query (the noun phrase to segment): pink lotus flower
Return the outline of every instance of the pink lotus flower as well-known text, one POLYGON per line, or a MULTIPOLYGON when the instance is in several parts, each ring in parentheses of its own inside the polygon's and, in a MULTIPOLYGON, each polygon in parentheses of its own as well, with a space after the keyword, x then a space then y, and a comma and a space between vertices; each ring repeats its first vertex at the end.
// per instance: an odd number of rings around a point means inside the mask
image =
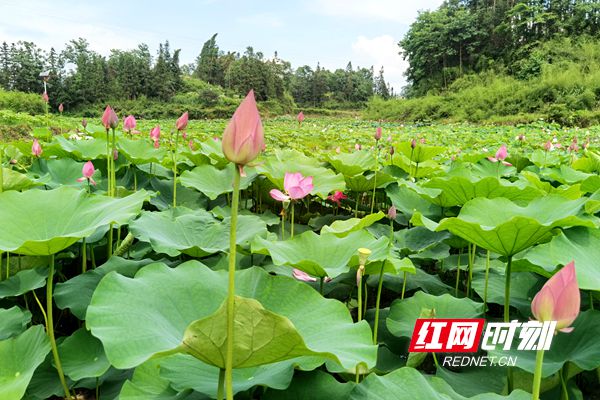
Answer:
POLYGON ((277 189, 273 189, 269 192, 272 198, 279 201, 285 201, 301 199, 308 195, 314 188, 312 176, 304 177, 299 173, 286 173, 284 179, 284 186, 285 194, 277 189))
POLYGON ((411 145, 411 149, 417 148, 416 147, 417 144, 416 139, 412 139, 411 142, 410 147, 411 145))
POLYGON ((116 114, 112 108, 108 105, 107 106, 102 117, 102 123, 107 130, 111 128, 114 129, 118 126, 118 118, 116 114))
POLYGON ((181 115, 177 120, 176 123, 176 127, 178 131, 180 131, 185 130, 188 124, 188 120, 189 116, 187 111, 181 115))
POLYGON ((553 145, 552 141, 548 140, 544 145, 544 150, 548 152, 548 151, 552 151, 554 149, 554 145, 553 145))
POLYGON ((312 277, 303 271, 302 271, 298 269, 294 268, 292 272, 293 277, 297 279, 298 280, 306 282, 316 282, 318 278, 312 277))
POLYGON ((302 111, 298 113, 297 118, 299 125, 301 125, 305 118, 305 117, 302 111))
POLYGON ((341 150, 339 146, 335 149, 336 154, 340 154, 341 152, 341 150))
POLYGON ((396 219, 397 215, 397 211, 395 207, 395 206, 392 205, 389 209, 387 215, 389 219, 394 220, 396 219))
POLYGON ((381 127, 377 127, 376 131, 374 135, 375 140, 378 141, 381 139, 382 135, 382 129, 381 127))
POLYGON ((506 145, 502 145, 497 151, 495 155, 495 157, 488 157, 488 160, 494 162, 500 162, 504 165, 507 166, 511 166, 513 165, 509 163, 504 161, 508 155, 506 145))
POLYGON ((240 166, 240 172, 243 172, 242 167, 255 159, 265 146, 262 124, 252 89, 236 110, 229 123, 224 131, 222 139, 222 149, 225 156, 228 160, 240 166))
POLYGON ((47 93, 48 92, 44 92, 42 96, 42 100, 46 103, 50 102, 49 101, 49 97, 47 93))
POLYGON ((136 127, 136 120, 133 115, 130 115, 126 117, 123 122, 123 129, 130 132, 136 127))
POLYGON ((337 204, 338 208, 341 204, 341 200, 347 199, 347 196, 342 193, 344 192, 340 191, 335 191, 333 195, 328 196, 327 199, 337 204))
POLYGON ((64 107, 62 103, 60 103, 58 107, 58 111, 62 114, 64 110, 64 107))
POLYGON ((35 157, 39 157, 42 153, 43 152, 42 148, 37 139, 34 139, 32 146, 32 153, 35 157))
POLYGON ((161 126, 157 125, 150 131, 150 138, 155 141, 159 140, 160 138, 160 127, 161 126))
POLYGON ((77 179, 77 182, 82 182, 86 180, 93 185, 96 185, 96 183, 92 177, 94 175, 95 171, 93 163, 89 161, 84 164, 84 165, 82 169, 82 177, 77 179))
POLYGON ((355 149, 356 151, 360 151, 362 148, 362 146, 358 143, 355 144, 355 149))
POLYGON ((534 298, 531 305, 532 312, 536 320, 541 322, 550 321, 557 321, 556 330, 563 332, 571 332, 573 328, 569 327, 579 314, 580 308, 580 294, 575 271, 574 260, 565 266, 548 280, 534 298))

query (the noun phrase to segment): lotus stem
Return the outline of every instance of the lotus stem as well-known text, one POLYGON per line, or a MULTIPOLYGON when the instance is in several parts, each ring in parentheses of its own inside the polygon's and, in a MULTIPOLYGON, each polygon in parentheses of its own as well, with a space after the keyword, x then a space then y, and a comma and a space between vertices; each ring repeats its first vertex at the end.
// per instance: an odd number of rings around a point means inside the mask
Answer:
POLYGON ((564 364, 563 366, 559 372, 559 377, 560 377, 562 393, 561 394, 561 400, 569 400, 569 395, 567 387, 567 383, 568 379, 567 370, 564 364), (565 380, 565 375, 567 375, 566 379, 565 380))
POLYGON ((6 255, 6 279, 9 279, 10 275, 10 252, 7 252, 6 255))
POLYGON ((108 259, 112 256, 113 252, 112 244, 113 238, 113 225, 112 222, 109 226, 108 235, 107 242, 108 240, 107 247, 107 259, 108 259))
POLYGON ((536 354, 536 364, 534 372, 532 392, 532 400, 539 400, 542 376, 542 368, 543 364, 544 350, 538 350, 536 354))
POLYGON ((419 164, 418 160, 416 163, 415 170, 415 177, 414 175, 415 180, 417 179, 419 164))
POLYGON ((225 370, 221 368, 220 370, 219 368, 219 375, 218 382, 217 395, 216 399, 218 400, 222 400, 223 398, 224 386, 225 370))
POLYGON ((87 251, 86 238, 83 238, 82 241, 81 253, 82 259, 81 264, 82 262, 82 273, 85 273, 87 270, 87 251))
MULTIPOLYGON (((375 316, 374 323, 373 342, 376 346, 378 343, 377 337, 378 335, 378 326, 379 322, 380 304, 381 296, 383 280, 384 273, 385 261, 383 261, 380 271, 377 291, 375 316)), ((406 280, 406 274, 405 277, 406 280)))
POLYGON ((411 146, 410 162, 409 165, 409 177, 413 176, 412 175, 412 165, 413 161, 414 147, 411 146))
POLYGON ((362 319, 362 279, 363 275, 362 275, 359 270, 359 278, 357 286, 358 286, 358 305, 357 307, 358 311, 357 322, 360 322, 362 319))
POLYGON ((134 183, 134 192, 137 192, 137 175, 135 166, 133 166, 134 183))
POLYGON ((405 295, 406 284, 407 278, 407 273, 408 272, 404 271, 403 276, 403 282, 401 294, 401 300, 403 300, 405 295))
POLYGON ((134 239, 134 235, 130 232, 129 232, 115 251, 114 251, 113 255, 116 256, 121 256, 125 254, 128 250, 132 244, 134 239))
POLYGON ((359 193, 357 191, 357 196, 355 208, 355 218, 359 217, 358 216, 358 209, 360 197, 359 193))
POLYGON ((485 314, 487 307, 488 284, 489 278, 490 257, 490 252, 488 249, 487 251, 486 268, 485 275, 484 296, 484 314, 485 314))
POLYGON ((370 213, 372 214, 374 210, 375 198, 377 183, 378 160, 379 156, 379 147, 377 144, 377 151, 375 161, 375 172, 373 190, 372 196, 370 213))
POLYGON ((50 342, 55 365, 66 397, 71 399, 71 396, 64 374, 59 356, 54 332, 53 321, 53 304, 52 300, 53 292, 53 278, 55 265, 54 264, 55 257, 53 253, 50 257, 50 264, 47 284, 46 301, 47 327, 47 332, 50 342))
POLYGON ((509 316, 510 306, 510 295, 511 275, 512 259, 512 255, 508 257, 506 269, 505 284, 505 289, 504 312, 504 322, 509 322, 510 314, 509 316))
POLYGON ((115 164, 114 155, 116 148, 116 139, 115 128, 112 128, 112 154, 110 154, 110 158, 112 167, 111 169, 112 175, 112 197, 116 197, 116 171, 115 164))
POLYGON ((177 154, 178 136, 179 130, 177 130, 175 134, 175 138, 174 145, 172 152, 173 170, 173 206, 175 209, 176 205, 176 193, 177 189, 176 187, 177 181, 176 183, 177 175, 177 154))
POLYGON ((468 271, 467 292, 467 297, 470 298, 471 294, 471 289, 473 273, 474 263, 476 251, 476 247, 477 248, 475 244, 470 244, 469 247, 468 271))
POLYGON ((291 239, 293 239, 294 235, 294 222, 295 212, 294 214, 295 206, 294 201, 292 201, 291 204, 291 224, 290 228, 291 234, 291 239))
POLYGON ((460 248, 458 253, 457 262, 457 271, 456 275, 455 292, 455 297, 458 297, 458 290, 460 279, 460 263, 462 251, 462 248, 460 248))
POLYGON ((46 330, 48 330, 48 320, 47 315, 43 306, 36 294, 35 290, 32 290, 33 295, 35 300, 39 307, 43 316, 46 330))
POLYGON ((236 234, 239 202, 240 182, 240 173, 239 168, 235 168, 233 187, 231 213, 230 242, 229 264, 228 273, 228 286, 227 309, 227 333, 225 369, 225 376, 226 396, 227 400, 233 400, 233 378, 232 374, 233 370, 234 316, 235 275, 236 253, 236 234))
POLYGON ((3 166, 0 158, 0 193, 4 192, 3 191, 3 166))
POLYGON ((109 196, 111 196, 112 187, 111 182, 112 178, 111 171, 111 164, 110 159, 111 161, 110 148, 109 131, 110 130, 106 129, 106 142, 107 168, 107 179, 108 177, 107 186, 107 191, 109 196))

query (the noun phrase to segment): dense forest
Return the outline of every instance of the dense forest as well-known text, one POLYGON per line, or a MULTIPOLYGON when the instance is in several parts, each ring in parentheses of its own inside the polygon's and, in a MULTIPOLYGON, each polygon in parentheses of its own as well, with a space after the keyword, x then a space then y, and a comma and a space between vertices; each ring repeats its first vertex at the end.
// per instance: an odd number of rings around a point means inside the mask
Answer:
MULTIPOLYGON (((188 65, 180 65, 180 49, 172 50, 168 41, 159 45, 158 53, 153 57, 147 45, 143 44, 132 50, 114 50, 106 57, 92 50, 85 39, 71 40, 60 53, 53 48, 47 51, 30 42, 3 43, 0 49, 0 87, 6 90, 41 94, 43 89, 40 72, 49 70, 48 91, 52 108, 63 102, 66 110, 81 110, 107 101, 146 114, 159 103, 170 103, 178 108, 189 106, 191 113, 199 117, 204 116, 202 109, 222 106, 224 115, 230 112, 229 107, 240 101, 236 98, 253 88, 259 101, 266 102, 288 111, 296 107, 357 108, 365 103, 375 94, 385 98, 390 97, 392 90, 385 81, 382 69, 376 73, 372 68, 356 68, 349 62, 346 67, 330 71, 317 65, 315 69, 306 65, 294 69, 289 62, 279 58, 277 54, 270 58, 249 46, 243 54, 223 51, 217 46, 217 33, 205 42, 195 62, 188 65)), ((173 109, 175 115, 180 111, 173 109)))

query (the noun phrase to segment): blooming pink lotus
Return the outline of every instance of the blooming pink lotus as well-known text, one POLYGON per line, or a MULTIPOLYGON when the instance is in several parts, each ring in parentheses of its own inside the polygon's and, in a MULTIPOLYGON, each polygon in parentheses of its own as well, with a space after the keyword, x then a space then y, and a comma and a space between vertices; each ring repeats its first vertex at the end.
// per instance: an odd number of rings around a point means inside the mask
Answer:
POLYGON ((573 328, 569 327, 579 314, 580 308, 580 294, 575 271, 574 260, 565 266, 548 280, 534 298, 531 305, 532 312, 536 320, 541 322, 550 321, 557 321, 556 329, 565 332, 571 332, 573 328))
POLYGON ((226 158, 240 167, 240 172, 243 173, 242 167, 255 159, 265 146, 262 123, 260 117, 255 99, 253 90, 251 90, 236 110, 225 130, 222 139, 222 149, 226 158))
POLYGON ((180 131, 185 130, 188 124, 188 122, 189 116, 187 111, 186 111, 177 119, 176 123, 176 127, 178 131, 180 131))
POLYGON ((494 162, 500 162, 504 165, 507 166, 511 166, 513 165, 509 163, 505 161, 504 161, 508 155, 506 145, 502 145, 497 151, 494 157, 488 157, 488 160, 494 162))
POLYGON ((333 195, 328 196, 327 199, 337 204, 338 208, 341 204, 341 200, 347 199, 347 196, 341 191, 335 191, 333 195))
POLYGON ((299 125, 301 125, 305 118, 305 117, 302 111, 300 111, 297 116, 297 118, 299 125))
POLYGON ((62 114, 64 110, 64 107, 62 103, 60 103, 58 107, 58 111, 62 114))
POLYGON ((44 92, 42 96, 42 100, 46 103, 50 102, 49 101, 49 97, 47 93, 48 92, 44 92))
POLYGON ((78 182, 82 182, 86 180, 93 185, 96 185, 96 183, 92 177, 95 173, 95 169, 93 164, 90 160, 84 164, 84 165, 82 169, 82 177, 77 179, 78 182))
POLYGON ((382 129, 381 127, 377 127, 376 131, 374 135, 375 140, 378 141, 381 139, 382 135, 382 129))
POLYGON ((161 126, 157 125, 150 131, 150 138, 154 141, 156 141, 160 139, 160 127, 161 126))
POLYGON ((284 179, 284 188, 286 195, 277 189, 273 189, 269 192, 272 198, 279 201, 285 201, 301 199, 308 195, 314 188, 312 176, 307 177, 303 177, 301 173, 286 173, 284 179))
POLYGON ((108 105, 107 106, 102 117, 102 123, 106 130, 110 129, 110 128, 114 129, 117 127, 118 123, 118 118, 116 114, 112 108, 108 105))
POLYGON ((130 132, 131 133, 136 126, 136 120, 134 116, 132 115, 130 115, 126 117, 123 122, 123 129, 130 132))
POLYGON ((36 157, 40 157, 43 151, 42 148, 37 139, 34 139, 32 146, 32 154, 36 157))

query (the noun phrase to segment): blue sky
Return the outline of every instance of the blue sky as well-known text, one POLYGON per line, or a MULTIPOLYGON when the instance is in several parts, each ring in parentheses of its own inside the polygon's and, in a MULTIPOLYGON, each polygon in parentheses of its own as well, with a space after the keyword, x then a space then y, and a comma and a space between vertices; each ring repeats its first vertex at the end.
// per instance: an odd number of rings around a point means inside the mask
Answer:
POLYGON ((305 65, 316 66, 317 62, 329 69, 345 66, 349 60, 355 66, 384 66, 386 77, 397 91, 404 83, 403 73, 407 64, 398 53, 397 44, 416 17, 418 10, 437 8, 443 0, 427 0, 411 2, 399 0, 374 0, 236 1, 232 0, 164 1, 128 1, 0 0, 0 41, 30 40, 48 50, 52 46, 60 50, 68 40, 82 36, 90 42, 91 48, 106 56, 112 48, 127 49, 134 48, 140 43, 147 43, 154 52, 160 42, 169 39, 172 48, 182 48, 181 58, 183 63, 192 62, 199 53, 203 43, 214 33, 218 33, 217 42, 222 50, 243 52, 249 44, 269 58, 278 50, 279 57, 291 62, 294 67, 305 65))

